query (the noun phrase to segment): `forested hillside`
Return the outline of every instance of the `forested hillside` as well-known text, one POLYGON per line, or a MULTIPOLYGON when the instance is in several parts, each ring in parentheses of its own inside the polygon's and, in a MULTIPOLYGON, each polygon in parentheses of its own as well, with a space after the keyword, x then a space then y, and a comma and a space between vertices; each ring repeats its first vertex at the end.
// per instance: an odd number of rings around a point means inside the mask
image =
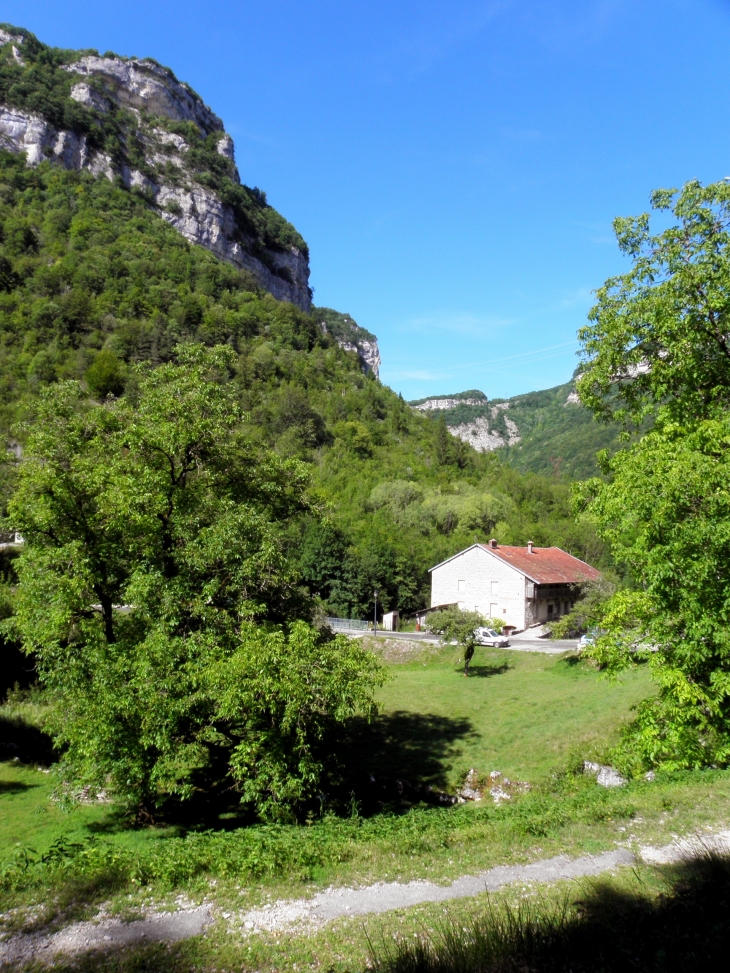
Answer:
MULTIPOLYGON (((605 556, 590 525, 573 522, 567 484, 553 476, 522 475, 496 457, 482 454, 450 435, 441 417, 415 411, 377 379, 378 352, 375 337, 339 311, 303 307, 276 299, 264 278, 190 241, 153 192, 118 175, 66 163, 57 153, 34 163, 13 144, 13 152, 0 152, 0 432, 10 448, 3 481, 6 499, 12 487, 8 470, 27 437, 40 391, 55 383, 77 379, 91 401, 137 394, 136 364, 173 361, 178 343, 228 344, 235 350, 237 365, 228 376, 246 416, 246 431, 254 441, 306 462, 322 516, 301 519, 280 539, 299 566, 301 583, 324 602, 323 610, 357 618, 371 615, 375 588, 380 607, 414 611, 428 599, 428 567, 474 540, 496 536, 505 543, 557 544, 593 562, 605 556)), ((74 114, 64 66, 83 52, 57 52, 23 33, 24 66, 18 65, 9 42, 3 45, 0 78, 6 100, 48 115, 56 125, 87 125, 89 140, 121 137, 111 122, 127 124, 133 115, 74 114)), ((184 165, 197 164, 197 182, 210 183, 203 170, 219 158, 223 180, 228 160, 198 142, 190 127, 184 165)), ((306 253, 306 243, 258 194, 252 197, 258 217, 294 237, 299 252, 306 253)), ((292 243, 268 232, 262 222, 261 239, 276 250, 292 243)), ((222 125, 198 100, 188 110, 222 125)), ((149 113, 141 115, 150 131, 166 122, 149 113)), ((196 97, 176 80, 175 97, 196 97)), ((167 84, 173 76, 156 67, 167 84)))
POLYGON ((552 388, 523 394, 507 399, 488 400, 484 393, 475 390, 446 396, 435 396, 409 403, 416 409, 442 416, 452 434, 484 451, 498 451, 502 460, 519 470, 565 479, 582 479, 597 474, 596 453, 602 449, 616 450, 619 441, 617 427, 596 420, 591 412, 580 404, 575 393, 575 381, 552 388))
POLYGON ((328 523, 305 526, 303 536, 288 539, 300 549, 304 578, 328 603, 328 610, 363 617, 370 611, 373 588, 378 587, 382 606, 412 610, 422 604, 427 592, 427 567, 463 545, 495 533, 503 542, 557 543, 593 561, 599 554, 590 528, 572 523, 566 487, 547 479, 521 475, 449 436, 443 423, 414 412, 393 392, 363 372, 357 353, 344 351, 311 315, 264 292, 252 276, 221 261, 202 248, 190 245, 151 209, 142 195, 107 180, 46 163, 32 170, 22 157, 5 154, 0 161, 0 221, 3 227, 0 338, 2 342, 2 427, 6 439, 23 438, 22 430, 10 431, 31 414, 34 397, 47 383, 79 378, 93 397, 135 393, 131 366, 140 361, 162 362, 172 357, 177 341, 232 344, 239 355, 235 381, 254 438, 274 444, 281 454, 305 458, 328 509, 328 523))

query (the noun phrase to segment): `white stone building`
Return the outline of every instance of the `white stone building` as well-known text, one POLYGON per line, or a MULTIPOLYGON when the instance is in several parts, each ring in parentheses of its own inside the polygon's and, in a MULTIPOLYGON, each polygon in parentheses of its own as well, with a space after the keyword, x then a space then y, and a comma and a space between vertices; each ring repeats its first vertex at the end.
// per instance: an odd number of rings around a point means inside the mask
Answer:
POLYGON ((463 610, 477 611, 486 617, 498 617, 515 630, 521 631, 533 625, 553 620, 570 611, 578 596, 580 584, 600 578, 600 572, 581 560, 556 547, 538 548, 530 542, 524 547, 498 545, 497 540, 490 540, 488 544, 475 544, 430 569, 432 583, 431 608, 457 604, 463 610))

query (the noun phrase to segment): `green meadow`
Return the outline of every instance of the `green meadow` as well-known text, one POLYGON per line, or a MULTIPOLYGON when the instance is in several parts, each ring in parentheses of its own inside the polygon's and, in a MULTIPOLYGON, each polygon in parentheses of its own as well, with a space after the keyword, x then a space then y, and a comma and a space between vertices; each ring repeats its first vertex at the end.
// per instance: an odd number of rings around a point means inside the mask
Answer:
POLYGON ((430 776, 429 782, 455 786, 472 766, 484 774, 496 769, 508 777, 533 782, 563 769, 570 753, 606 750, 616 741, 620 726, 631 718, 631 706, 652 693, 650 674, 646 668, 625 674, 618 680, 610 680, 574 655, 558 656, 511 650, 477 649, 468 680, 464 675, 456 647, 420 650, 416 657, 391 666, 391 680, 379 693, 384 713, 394 728, 393 750, 383 756, 391 772, 430 776), (424 733, 426 763, 420 763, 421 749, 401 756, 396 743, 398 722, 402 723, 401 740, 412 723, 424 733))
MULTIPOLYGON (((363 969, 367 963, 409 965, 414 957, 391 954, 384 946, 451 922, 480 923, 488 904, 484 897, 338 921, 321 930, 248 934, 237 918, 247 909, 276 899, 308 897, 323 887, 420 878, 444 882, 500 864, 525 862, 564 853, 574 857, 626 844, 667 843, 677 834, 726 825, 730 775, 727 771, 687 772, 608 790, 577 771, 582 757, 599 757, 631 716, 631 706, 652 690, 648 672, 640 669, 614 682, 575 657, 479 648, 471 677, 464 679, 456 647, 398 645, 378 641, 391 677, 381 692, 381 715, 369 726, 355 726, 348 741, 353 779, 403 777, 453 792, 471 766, 484 775, 495 769, 512 778, 531 782, 531 791, 496 806, 490 798, 445 808, 390 800, 379 806, 355 803, 348 814, 327 813, 298 825, 249 823, 233 807, 204 809, 198 819, 171 815, 154 827, 132 828, 112 803, 65 806, 52 796, 59 783, 54 767, 43 766, 42 711, 30 704, 5 705, 0 715, 4 741, 16 740, 22 757, 0 761, 0 909, 5 933, 94 917, 100 908, 132 919, 147 908, 178 907, 180 895, 189 903, 209 902, 216 920, 204 937, 168 946, 141 946, 103 958, 93 955, 63 962, 61 969, 200 971, 323 968, 339 971, 363 969), (23 752, 25 737, 34 745, 23 752)), ((667 885, 661 875, 645 866, 614 879, 618 893, 659 902, 667 885)), ((557 911, 585 895, 585 882, 544 893, 557 911)), ((493 907, 519 908, 525 893, 508 889, 492 898, 493 907)))

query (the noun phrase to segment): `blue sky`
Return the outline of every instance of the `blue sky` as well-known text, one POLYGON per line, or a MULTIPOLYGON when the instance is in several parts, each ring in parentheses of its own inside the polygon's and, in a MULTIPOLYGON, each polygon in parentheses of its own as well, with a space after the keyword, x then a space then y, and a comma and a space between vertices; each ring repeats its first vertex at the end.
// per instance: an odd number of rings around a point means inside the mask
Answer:
POLYGON ((730 0, 338 0, 147 0, 110 4, 89 0, 11 0, 2 4, 0 19, 27 27, 49 44, 155 57, 194 87, 223 120, 233 137, 243 182, 260 187, 309 242, 315 303, 348 312, 380 338, 383 380, 408 398, 473 388, 500 398, 568 380, 576 364, 576 329, 584 322, 594 288, 624 267, 611 233, 612 218, 645 211, 650 190, 698 178, 706 183, 730 175, 730 0))

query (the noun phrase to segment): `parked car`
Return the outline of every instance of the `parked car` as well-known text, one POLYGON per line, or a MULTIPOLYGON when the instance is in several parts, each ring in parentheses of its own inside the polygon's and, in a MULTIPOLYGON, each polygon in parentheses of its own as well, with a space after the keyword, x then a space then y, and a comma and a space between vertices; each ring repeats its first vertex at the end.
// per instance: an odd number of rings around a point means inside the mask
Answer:
POLYGON ((605 633, 605 631, 601 629, 592 629, 580 637, 577 647, 580 650, 594 645, 597 638, 605 633))
POLYGON ((484 627, 480 627, 475 630, 477 638, 477 643, 481 645, 490 645, 494 647, 508 647, 510 643, 507 637, 498 633, 492 629, 484 627))

